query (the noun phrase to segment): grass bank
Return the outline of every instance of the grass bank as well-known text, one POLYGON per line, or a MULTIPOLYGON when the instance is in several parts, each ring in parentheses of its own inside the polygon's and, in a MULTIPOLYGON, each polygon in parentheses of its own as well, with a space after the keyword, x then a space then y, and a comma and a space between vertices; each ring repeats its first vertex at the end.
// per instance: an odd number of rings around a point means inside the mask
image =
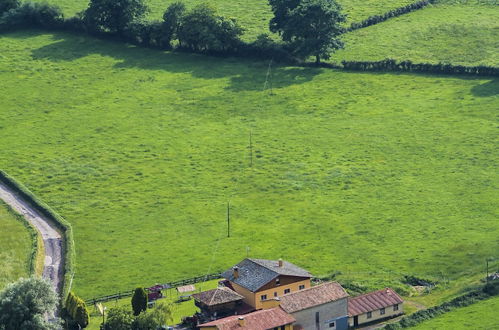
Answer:
MULTIPOLYGON (((37 255, 39 244, 38 234, 29 224, 25 219, 16 213, 2 201, 0 199, 0 291, 8 283, 15 281, 21 277, 27 277, 36 273, 40 274, 39 263, 37 263, 37 255)), ((40 259, 43 260, 43 251, 40 259)))

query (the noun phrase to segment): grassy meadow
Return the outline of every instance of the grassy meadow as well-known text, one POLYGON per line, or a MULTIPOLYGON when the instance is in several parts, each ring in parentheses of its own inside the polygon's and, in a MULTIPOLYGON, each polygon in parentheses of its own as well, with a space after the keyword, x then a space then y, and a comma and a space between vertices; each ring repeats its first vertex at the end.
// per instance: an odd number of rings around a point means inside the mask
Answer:
POLYGON ((7 283, 15 281, 21 277, 25 277, 29 276, 29 262, 32 246, 32 237, 27 227, 23 222, 24 220, 10 209, 1 199, 0 201, 0 290, 1 291, 7 283))
POLYGON ((388 21, 346 34, 344 39, 346 44, 345 49, 339 51, 332 57, 332 61, 351 60, 369 61, 390 58, 401 60, 410 60, 414 62, 429 62, 433 63, 444 62, 459 65, 486 65, 499 66, 499 19, 499 6, 485 3, 481 5, 471 1, 463 4, 458 4, 450 2, 433 6, 388 20, 388 21))
POLYGON ((456 330, 467 329, 482 330, 499 329, 499 321, 497 317, 497 312, 499 309, 499 297, 494 297, 487 300, 482 301, 466 307, 459 308, 435 318, 422 323, 415 327, 412 327, 413 330, 430 330, 451 329, 456 330))
POLYGON ((460 281, 481 274, 485 259, 498 251, 497 218, 498 183, 497 141, 498 82, 497 78, 379 73, 352 73, 323 69, 288 67, 273 67, 272 91, 262 92, 269 63, 229 58, 225 59, 178 53, 164 53, 71 34, 26 31, 0 35, 0 167, 24 184, 73 224, 77 255, 74 291, 86 298, 226 269, 246 256, 266 258, 285 258, 318 275, 341 271, 340 279, 353 280, 372 288, 398 284, 403 274, 442 279, 459 289, 460 281), (231 238, 226 238, 226 203, 231 200, 231 238), (252 131, 253 166, 250 166, 249 135, 252 131))
MULTIPOLYGON (((219 11, 223 15, 236 18, 246 30, 244 40, 254 40, 260 33, 270 33, 268 29, 269 21, 272 16, 270 8, 267 0, 208 0, 207 2, 213 4, 219 11)), ((363 20, 372 15, 376 15, 381 14, 391 9, 397 8, 413 2, 413 0, 340 0, 339 2, 343 7, 345 12, 348 16, 348 22, 354 22, 363 20)), ((88 0, 33 0, 36 1, 47 1, 61 7, 67 16, 71 16, 78 12, 85 10, 88 5, 88 0)), ((148 14, 148 19, 160 20, 165 10, 170 3, 174 2, 174 0, 145 0, 150 10, 148 14)), ((189 7, 202 2, 198 0, 181 0, 189 7)))

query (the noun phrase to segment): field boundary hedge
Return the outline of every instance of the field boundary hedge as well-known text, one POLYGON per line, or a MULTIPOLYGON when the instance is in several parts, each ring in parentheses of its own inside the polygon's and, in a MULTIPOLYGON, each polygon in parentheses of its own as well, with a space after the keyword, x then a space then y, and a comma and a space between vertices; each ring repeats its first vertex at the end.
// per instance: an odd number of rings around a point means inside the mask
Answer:
MULTIPOLYGON (((392 59, 385 59, 378 61, 342 61, 341 64, 333 63, 320 63, 320 67, 336 69, 341 69, 354 71, 377 72, 404 72, 419 73, 454 74, 484 76, 499 76, 499 67, 487 66, 472 66, 454 65, 446 63, 439 63, 435 64, 431 63, 414 63, 410 60, 400 61, 392 59)), ((303 66, 312 67, 317 66, 315 63, 302 63, 303 66)))
POLYGON ((345 29, 344 33, 350 32, 359 29, 371 26, 385 21, 391 18, 397 17, 417 10, 422 9, 429 5, 437 2, 439 0, 421 0, 411 4, 391 10, 381 15, 372 15, 360 22, 356 22, 352 23, 349 27, 345 29))
POLYGON ((73 234, 71 225, 61 216, 53 210, 44 202, 36 196, 26 187, 4 171, 0 169, 0 181, 12 189, 34 207, 39 212, 53 222, 54 225, 61 231, 63 239, 63 253, 62 257, 64 265, 64 274, 62 281, 61 298, 63 302, 69 292, 72 279, 74 274, 75 256, 73 234))
POLYGON ((471 291, 463 295, 442 304, 423 310, 418 311, 408 316, 406 316, 396 322, 387 325, 382 329, 391 330, 395 330, 415 326, 418 324, 459 308, 465 307, 480 301, 499 295, 499 281, 494 281, 471 291))
POLYGON ((31 225, 28 220, 12 209, 9 205, 5 203, 7 211, 13 215, 18 221, 22 223, 24 227, 28 230, 30 236, 31 242, 31 247, 29 255, 28 260, 27 270, 30 275, 36 274, 37 262, 39 255, 40 246, 39 245, 39 235, 36 229, 31 225))

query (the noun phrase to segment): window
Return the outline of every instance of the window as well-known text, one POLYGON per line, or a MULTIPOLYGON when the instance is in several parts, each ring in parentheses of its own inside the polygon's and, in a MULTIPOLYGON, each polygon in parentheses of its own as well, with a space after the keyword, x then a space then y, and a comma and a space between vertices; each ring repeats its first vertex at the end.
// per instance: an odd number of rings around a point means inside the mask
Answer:
POLYGON ((267 295, 261 295, 261 299, 262 301, 267 300, 267 295))
POLYGON ((330 322, 329 325, 330 328, 334 328, 335 326, 335 322, 330 322))
POLYGON ((367 312, 367 319, 368 319, 372 318, 372 312, 367 312))
POLYGON ((385 308, 381 308, 380 311, 380 315, 384 315, 385 313, 385 308))
POLYGON ((280 285, 280 280, 278 277, 275 281, 276 286, 280 285))
POLYGON ((278 296, 277 292, 274 292, 274 297, 277 297, 278 296))
POLYGON ((305 285, 300 285, 299 288, 299 290, 301 290, 305 289, 305 285))
POLYGON ((285 289, 284 292, 284 294, 286 294, 290 293, 290 289, 285 289))
POLYGON ((393 306, 393 311, 398 311, 399 309, 399 305, 397 304, 393 306))

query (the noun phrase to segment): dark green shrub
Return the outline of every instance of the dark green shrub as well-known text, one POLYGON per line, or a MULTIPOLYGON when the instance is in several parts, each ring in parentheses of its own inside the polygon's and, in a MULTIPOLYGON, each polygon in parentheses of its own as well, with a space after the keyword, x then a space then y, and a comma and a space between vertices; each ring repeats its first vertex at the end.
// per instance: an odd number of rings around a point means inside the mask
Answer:
POLYGON ((136 288, 132 297, 131 302, 134 316, 135 315, 136 316, 147 309, 148 297, 147 293, 144 288, 136 288))
POLYGON ((62 12, 59 7, 45 3, 31 2, 27 2, 14 9, 12 9, 2 14, 0 18, 0 29, 4 30, 22 27, 33 27, 54 28, 58 28, 62 26, 64 19, 62 12))
POLYGON ((20 5, 20 1, 18 0, 0 0, 0 15, 5 12, 6 12, 10 10, 18 8, 20 5))
POLYGON ((138 21, 143 17, 147 10, 147 8, 143 0, 91 0, 89 6, 85 12, 84 19, 88 29, 92 31, 101 32, 108 32, 123 35, 124 31, 134 22, 138 21))

